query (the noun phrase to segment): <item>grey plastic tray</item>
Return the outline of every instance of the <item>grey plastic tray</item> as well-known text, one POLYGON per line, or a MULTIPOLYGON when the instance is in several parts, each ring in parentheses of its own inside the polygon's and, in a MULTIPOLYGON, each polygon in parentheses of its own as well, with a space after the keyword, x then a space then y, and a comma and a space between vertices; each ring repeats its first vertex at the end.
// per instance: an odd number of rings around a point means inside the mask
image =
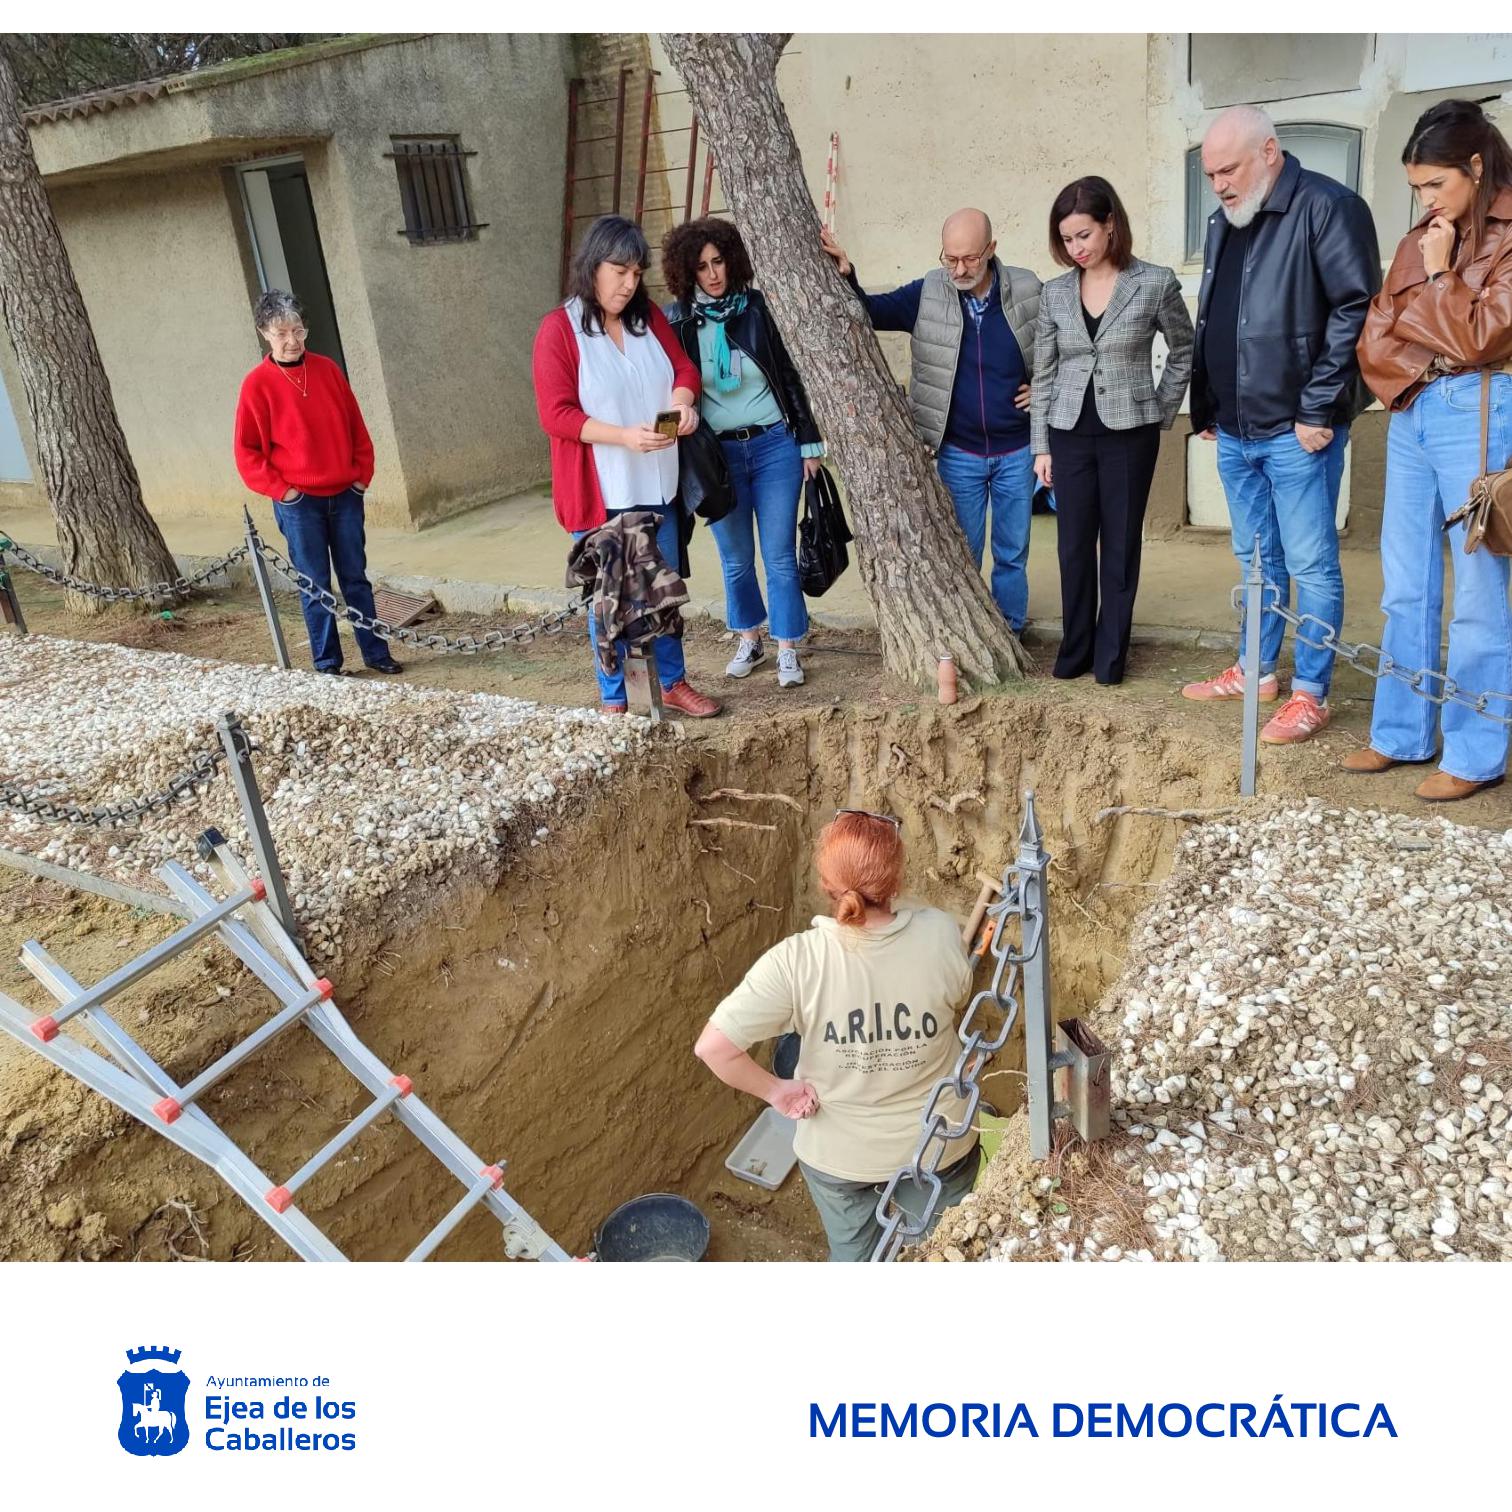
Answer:
POLYGON ((780 1114, 769 1106, 758 1117, 727 1158, 726 1167, 735 1176, 771 1191, 779 1189, 798 1161, 792 1145, 797 1122, 780 1114))

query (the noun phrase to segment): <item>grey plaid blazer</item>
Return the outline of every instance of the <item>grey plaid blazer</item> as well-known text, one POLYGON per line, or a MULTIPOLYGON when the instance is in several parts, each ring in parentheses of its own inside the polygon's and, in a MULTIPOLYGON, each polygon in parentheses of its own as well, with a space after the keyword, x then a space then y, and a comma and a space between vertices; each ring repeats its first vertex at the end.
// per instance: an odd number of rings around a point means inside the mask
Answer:
POLYGON ((1031 450, 1036 454, 1048 453, 1050 429, 1070 430, 1079 418, 1089 381, 1095 381, 1095 401, 1099 416, 1110 429, 1123 430, 1156 422, 1169 429, 1178 411, 1192 368, 1193 328, 1174 271, 1135 259, 1119 275, 1094 341, 1088 336, 1080 300, 1080 270, 1073 269, 1043 285, 1038 316, 1031 404, 1031 450), (1158 389, 1153 379, 1152 344, 1157 330, 1164 336, 1169 352, 1158 389))

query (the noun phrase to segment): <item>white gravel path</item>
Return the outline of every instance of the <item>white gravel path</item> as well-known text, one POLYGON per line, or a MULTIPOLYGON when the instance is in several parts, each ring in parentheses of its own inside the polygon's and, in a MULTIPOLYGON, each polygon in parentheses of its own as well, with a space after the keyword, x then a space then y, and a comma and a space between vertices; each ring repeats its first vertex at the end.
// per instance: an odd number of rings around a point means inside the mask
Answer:
MULTIPOLYGON (((0 639, 0 778, 41 795, 83 804, 119 803, 161 789, 195 752, 219 746, 213 724, 220 711, 236 712, 258 748, 254 764, 288 883, 314 954, 339 965, 348 925, 371 917, 378 901, 424 878, 434 882, 462 864, 499 864, 512 843, 548 844, 550 825, 575 789, 606 782, 647 739, 647 722, 485 694, 416 689, 394 682, 290 672, 43 636, 0 639)), ((166 858, 192 862, 194 836, 214 823, 244 856, 248 849, 232 787, 223 773, 187 800, 133 824, 102 830, 57 824, 0 808, 0 846, 161 892, 154 870, 166 858)))
POLYGON ((992 1233, 987 1259, 1512 1259, 1512 837, 1432 819, 1342 810, 1314 804, 1196 828, 1183 840, 1174 872, 1129 942, 1130 969, 1094 1022, 1111 1051, 1115 1131, 1134 1136, 1117 1159, 1143 1224, 1136 1236, 1078 1208, 1073 1182, 1056 1192, 1044 1178, 1027 1180, 992 1233))

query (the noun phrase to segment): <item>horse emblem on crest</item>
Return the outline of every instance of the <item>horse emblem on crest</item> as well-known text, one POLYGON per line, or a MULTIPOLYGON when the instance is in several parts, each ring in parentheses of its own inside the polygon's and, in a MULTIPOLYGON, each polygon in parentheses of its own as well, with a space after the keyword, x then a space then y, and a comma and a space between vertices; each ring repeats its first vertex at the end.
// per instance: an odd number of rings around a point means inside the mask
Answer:
POLYGON ((178 1366, 181 1351, 163 1346, 144 1346, 127 1350, 128 1366, 117 1379, 123 1405, 117 1439, 127 1452, 137 1456, 164 1456, 179 1453, 189 1442, 189 1430, 186 1418, 186 1398, 190 1380, 178 1366))

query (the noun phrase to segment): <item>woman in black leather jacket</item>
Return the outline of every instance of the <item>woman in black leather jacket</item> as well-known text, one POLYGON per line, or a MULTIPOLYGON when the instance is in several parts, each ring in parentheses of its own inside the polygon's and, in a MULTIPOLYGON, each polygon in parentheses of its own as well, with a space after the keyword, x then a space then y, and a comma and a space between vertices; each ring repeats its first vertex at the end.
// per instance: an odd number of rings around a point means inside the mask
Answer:
POLYGON ((675 301, 666 311, 687 355, 699 365, 703 378, 701 418, 719 438, 735 489, 736 507, 711 526, 719 549, 725 585, 727 624, 741 636, 726 675, 742 679, 765 659, 760 632, 766 622, 778 644, 778 685, 791 688, 805 681, 796 646, 809 627, 796 561, 797 513, 803 480, 818 471, 824 450, 801 383, 761 292, 751 286, 753 268, 737 229, 725 220, 707 217, 675 227, 663 242, 662 272, 675 301), (770 615, 755 570, 755 536, 759 533, 770 615))

